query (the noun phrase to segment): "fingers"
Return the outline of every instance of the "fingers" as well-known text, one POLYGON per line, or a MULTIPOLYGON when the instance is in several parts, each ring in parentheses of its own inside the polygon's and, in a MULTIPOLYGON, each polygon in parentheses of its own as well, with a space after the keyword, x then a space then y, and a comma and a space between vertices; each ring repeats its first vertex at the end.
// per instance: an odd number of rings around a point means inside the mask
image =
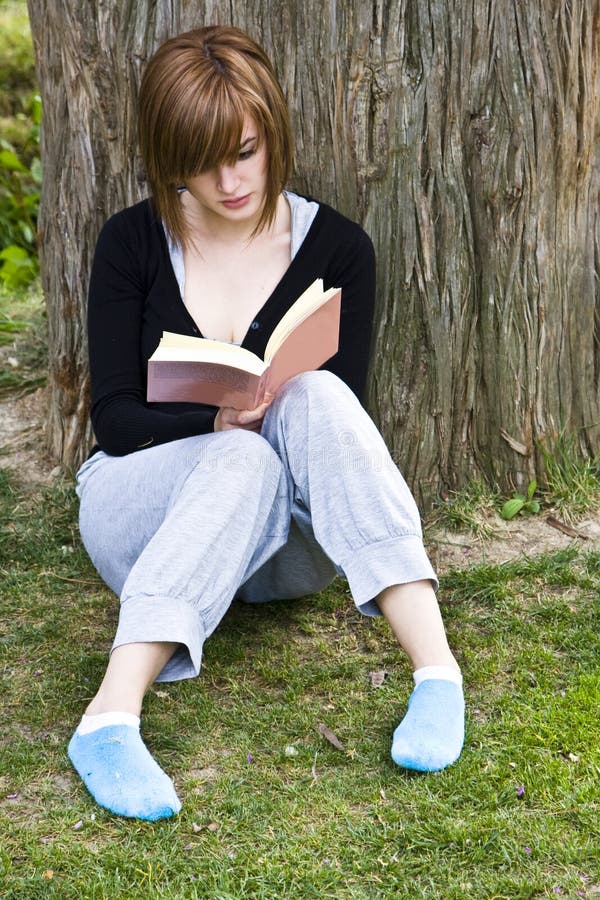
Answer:
POLYGON ((267 401, 257 407, 253 410, 245 410, 237 411, 238 415, 238 423, 242 426, 262 421, 267 410, 270 401, 267 401))
POLYGON ((221 407, 215 417, 214 432, 235 428, 245 428, 243 429, 259 432, 261 427, 264 416, 270 404, 272 398, 270 398, 252 410, 240 410, 230 407, 221 407))

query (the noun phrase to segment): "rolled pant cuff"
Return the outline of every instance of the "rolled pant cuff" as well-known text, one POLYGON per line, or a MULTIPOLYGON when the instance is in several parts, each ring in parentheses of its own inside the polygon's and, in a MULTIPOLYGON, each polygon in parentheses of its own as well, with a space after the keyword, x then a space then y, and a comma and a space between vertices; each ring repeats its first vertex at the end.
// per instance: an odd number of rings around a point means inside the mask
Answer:
POLYGON ((197 676, 200 671, 202 652, 205 635, 201 619, 197 611, 189 604, 184 601, 170 597, 153 597, 143 596, 128 599, 121 604, 119 622, 112 650, 123 644, 145 642, 172 642, 181 644, 157 677, 156 681, 174 681, 197 676))
POLYGON ((408 534, 363 546, 340 565, 348 581, 355 604, 364 615, 375 616, 381 614, 378 606, 374 599, 384 589, 393 585, 428 579, 432 582, 434 589, 438 587, 437 576, 428 558, 420 535, 408 534))

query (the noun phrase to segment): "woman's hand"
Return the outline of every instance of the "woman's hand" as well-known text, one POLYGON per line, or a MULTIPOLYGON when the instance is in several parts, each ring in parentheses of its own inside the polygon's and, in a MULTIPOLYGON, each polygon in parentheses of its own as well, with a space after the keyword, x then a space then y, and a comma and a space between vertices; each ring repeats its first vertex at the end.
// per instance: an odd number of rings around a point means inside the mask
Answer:
POLYGON ((214 432, 237 428, 241 428, 259 433, 261 428, 264 416, 270 404, 272 398, 270 396, 267 400, 252 410, 240 410, 230 407, 220 407, 214 422, 214 432))

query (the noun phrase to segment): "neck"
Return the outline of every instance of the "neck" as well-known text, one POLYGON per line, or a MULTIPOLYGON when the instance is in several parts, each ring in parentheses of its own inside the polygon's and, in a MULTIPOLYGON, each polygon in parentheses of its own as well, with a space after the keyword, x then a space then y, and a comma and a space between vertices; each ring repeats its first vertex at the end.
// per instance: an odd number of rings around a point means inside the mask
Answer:
POLYGON ((189 193, 185 191, 182 195, 186 219, 190 230, 190 237, 193 242, 197 241, 203 243, 244 245, 260 237, 276 232, 278 219, 280 218, 280 205, 284 195, 280 197, 274 222, 268 227, 255 232, 260 218, 260 212, 250 218, 239 221, 225 218, 200 205, 189 193))

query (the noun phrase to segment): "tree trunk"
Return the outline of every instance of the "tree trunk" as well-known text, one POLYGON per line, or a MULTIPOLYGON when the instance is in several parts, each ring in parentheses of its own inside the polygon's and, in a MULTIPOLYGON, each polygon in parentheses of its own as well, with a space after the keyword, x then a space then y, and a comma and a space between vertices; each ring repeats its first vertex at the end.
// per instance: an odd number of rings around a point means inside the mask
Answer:
POLYGON ((51 453, 66 467, 78 466, 88 453, 92 438, 89 420, 89 384, 86 335, 87 286, 96 239, 101 225, 113 212, 144 197, 145 188, 137 151, 134 100, 142 68, 158 44, 178 30, 177 2, 149 0, 98 0, 97 4, 76 0, 29 0, 29 10, 43 109, 42 138, 43 181, 39 229, 42 281, 48 312, 49 350, 49 386, 48 433, 51 453))
POLYGON ((328 6, 308 0, 285 4, 235 0, 207 2, 201 10, 193 1, 99 3, 96 13, 76 0, 55 4, 29 0, 45 109, 44 131, 43 268, 51 328, 51 435, 55 452, 64 462, 77 462, 85 443, 86 369, 82 323, 85 284, 95 235, 107 214, 140 196, 131 103, 144 60, 165 35, 210 22, 232 22, 253 34, 272 55, 291 106, 297 148, 296 187, 330 203, 364 224, 374 241, 379 261, 377 318, 368 404, 391 450, 424 506, 445 488, 456 488, 479 473, 508 488, 542 475, 541 447, 551 447, 563 429, 577 436, 586 453, 600 453, 600 133, 600 0, 428 0, 330 2, 328 6))

